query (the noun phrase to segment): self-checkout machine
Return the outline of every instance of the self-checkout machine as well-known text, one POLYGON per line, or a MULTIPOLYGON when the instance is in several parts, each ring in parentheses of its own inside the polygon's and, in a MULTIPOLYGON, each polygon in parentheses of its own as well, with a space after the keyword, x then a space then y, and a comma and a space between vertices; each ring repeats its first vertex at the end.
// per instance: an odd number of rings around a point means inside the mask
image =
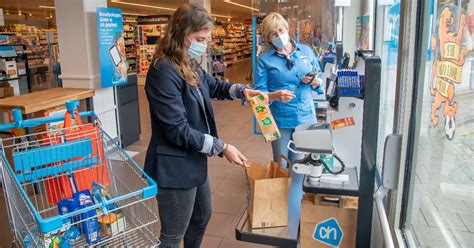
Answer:
MULTIPOLYGON (((355 237, 350 246, 361 247, 370 247, 372 220, 373 199, 375 178, 380 90, 380 58, 374 55, 373 51, 357 51, 355 58, 355 63, 352 70, 338 70, 336 79, 327 88, 331 107, 327 110, 327 124, 299 126, 293 136, 296 152, 306 152, 306 158, 293 166, 294 171, 306 175, 303 185, 303 192, 324 195, 358 197, 357 220, 356 229, 350 229, 352 235, 341 232, 334 232, 330 239, 328 233, 324 236, 321 228, 325 230, 341 230, 336 217, 334 223, 328 224, 328 219, 314 225, 313 237, 315 244, 329 244, 339 247, 345 238, 355 237), (333 157, 333 168, 328 168, 327 162, 320 158, 324 155, 333 157), (326 166, 326 170, 332 173, 321 173, 326 166), (332 238, 338 238, 336 243, 332 238)), ((346 242, 342 247, 348 247, 346 242)), ((300 229, 300 240, 302 239, 300 229)))
MULTIPOLYGON (((304 152, 310 155, 293 168, 306 176, 302 186, 304 192, 309 193, 358 197, 358 203, 356 233, 356 247, 370 247, 372 220, 373 199, 375 179, 380 91, 380 58, 370 51, 357 51, 355 58, 355 64, 351 73, 357 72, 358 81, 354 82, 349 79, 354 74, 347 74, 348 70, 338 70, 337 77, 333 76, 334 82, 327 87, 328 98, 331 106, 328 110, 326 124, 316 124, 299 127, 294 136, 296 152, 304 152), (325 171, 332 170, 336 176, 328 176, 323 173, 325 165, 325 160, 321 159, 321 155, 333 156, 333 168, 329 168, 325 171)), ((290 210, 288 226, 284 227, 256 229, 251 229, 247 212, 244 212, 236 227, 236 236, 237 240, 283 247, 297 247, 300 239, 299 212, 292 215, 290 210)), ((317 226, 314 228, 314 239, 316 239, 317 226)))

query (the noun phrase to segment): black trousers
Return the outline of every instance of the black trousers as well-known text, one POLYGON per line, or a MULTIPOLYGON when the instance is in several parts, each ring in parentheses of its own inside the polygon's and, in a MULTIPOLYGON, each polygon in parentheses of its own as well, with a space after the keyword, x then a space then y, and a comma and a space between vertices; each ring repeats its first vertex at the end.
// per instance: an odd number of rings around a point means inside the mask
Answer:
POLYGON ((199 248, 203 240, 206 228, 212 214, 211 199, 211 191, 208 179, 207 178, 204 184, 190 189, 177 189, 159 188, 159 192, 157 197, 159 208, 159 213, 161 225, 160 239, 161 243, 160 247, 167 248, 179 248, 181 240, 184 238, 184 248, 199 248))

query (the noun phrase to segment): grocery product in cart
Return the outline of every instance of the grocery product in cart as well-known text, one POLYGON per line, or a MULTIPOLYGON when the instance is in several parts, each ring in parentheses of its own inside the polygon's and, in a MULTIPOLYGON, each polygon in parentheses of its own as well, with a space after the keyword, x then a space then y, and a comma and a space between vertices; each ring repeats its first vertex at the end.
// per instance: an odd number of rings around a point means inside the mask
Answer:
MULTIPOLYGON (((68 114, 64 117, 71 122, 62 129, 40 133, 27 134, 20 139, 16 137, 0 140, 0 168, 11 229, 17 245, 28 247, 82 247, 86 246, 135 247, 151 247, 159 245, 157 226, 158 219, 156 201, 157 185, 100 126, 98 121, 85 124, 79 119, 86 117, 97 118, 93 112, 78 113, 75 109, 79 103, 70 102, 66 104, 68 114), (61 186, 61 190, 56 190, 57 196, 49 193, 57 185, 61 186), (5 153, 12 153, 11 160, 7 159, 5 153)), ((63 117, 47 117, 23 121, 20 110, 13 110, 14 123, 0 125, 0 130, 9 130, 13 128, 29 128, 60 120, 63 117)))

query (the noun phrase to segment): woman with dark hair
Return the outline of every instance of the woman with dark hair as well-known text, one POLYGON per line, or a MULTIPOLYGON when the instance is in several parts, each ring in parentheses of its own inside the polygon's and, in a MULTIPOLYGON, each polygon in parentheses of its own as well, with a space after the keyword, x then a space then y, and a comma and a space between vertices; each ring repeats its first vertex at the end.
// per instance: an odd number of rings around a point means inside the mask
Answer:
POLYGON ((207 173, 207 156, 219 156, 224 157, 233 164, 244 166, 246 158, 236 147, 225 143, 218 138, 211 101, 211 99, 230 100, 262 95, 267 98, 262 92, 250 89, 237 84, 230 84, 214 78, 199 67, 207 47, 214 21, 206 10, 193 4, 185 4, 178 8, 171 18, 164 37, 158 44, 152 64, 147 75, 145 88, 150 107, 152 134, 145 161, 145 171, 156 180, 159 187, 158 201, 161 226, 160 238, 162 247, 178 247, 184 238, 184 247, 200 247, 208 223, 211 216, 211 193, 207 173))

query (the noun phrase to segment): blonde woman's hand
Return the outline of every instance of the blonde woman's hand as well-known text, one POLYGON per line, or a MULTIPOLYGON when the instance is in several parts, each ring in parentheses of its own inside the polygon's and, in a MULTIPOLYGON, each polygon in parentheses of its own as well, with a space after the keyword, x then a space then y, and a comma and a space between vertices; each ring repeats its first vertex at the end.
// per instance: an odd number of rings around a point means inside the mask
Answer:
POLYGON ((282 101, 280 102, 286 103, 290 101, 295 97, 296 97, 293 92, 286 90, 279 90, 281 91, 272 92, 269 97, 270 101, 277 100, 282 101))
POLYGON ((247 160, 247 159, 235 146, 228 144, 226 144, 224 149, 223 154, 225 157, 230 163, 244 167, 246 166, 245 163, 247 160))

